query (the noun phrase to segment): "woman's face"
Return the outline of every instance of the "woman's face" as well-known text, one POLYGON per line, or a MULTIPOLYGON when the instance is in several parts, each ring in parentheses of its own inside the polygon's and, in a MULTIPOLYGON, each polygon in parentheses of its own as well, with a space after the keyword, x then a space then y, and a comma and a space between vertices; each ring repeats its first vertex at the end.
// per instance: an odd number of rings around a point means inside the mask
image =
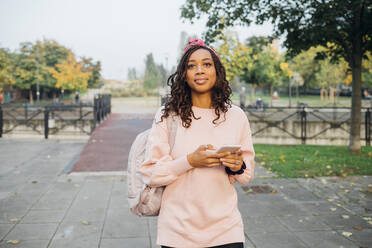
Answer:
POLYGON ((201 48, 193 52, 189 58, 188 62, 187 67, 186 79, 189 86, 195 93, 202 94, 210 91, 214 86, 216 82, 216 72, 214 62, 212 57, 209 51, 201 48))

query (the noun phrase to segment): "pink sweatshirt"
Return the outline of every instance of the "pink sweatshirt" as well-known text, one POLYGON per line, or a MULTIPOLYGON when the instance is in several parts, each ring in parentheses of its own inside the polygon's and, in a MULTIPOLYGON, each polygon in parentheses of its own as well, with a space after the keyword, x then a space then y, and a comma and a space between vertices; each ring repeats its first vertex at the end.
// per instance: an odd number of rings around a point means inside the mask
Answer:
POLYGON ((168 142, 167 125, 166 121, 159 122, 162 114, 161 107, 157 112, 148 138, 151 144, 150 152, 140 170, 146 183, 151 186, 161 186, 166 185, 162 200, 162 204, 158 220, 157 244, 174 247, 207 247, 245 241, 242 218, 237 206, 237 193, 232 183, 236 181, 246 184, 253 179, 254 171, 254 153, 249 122, 245 113, 235 104, 226 112, 226 121, 222 112, 215 126, 212 122, 216 117, 213 109, 200 108, 195 106, 191 107, 196 117, 202 117, 198 120, 192 119, 191 127, 183 128, 181 119, 179 118, 174 147, 171 153, 168 142), (216 148, 224 144, 242 144, 243 160, 247 167, 243 174, 230 176, 225 171, 223 166, 208 168, 192 168, 187 159, 187 154, 194 152, 202 144, 211 144, 216 148))

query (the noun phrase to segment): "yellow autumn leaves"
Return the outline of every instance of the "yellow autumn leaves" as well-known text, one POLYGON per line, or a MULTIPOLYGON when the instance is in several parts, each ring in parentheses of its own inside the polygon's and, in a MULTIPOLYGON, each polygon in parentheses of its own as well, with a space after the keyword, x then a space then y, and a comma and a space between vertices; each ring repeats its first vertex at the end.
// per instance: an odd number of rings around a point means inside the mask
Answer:
POLYGON ((77 62, 74 55, 71 52, 66 59, 59 64, 56 64, 55 68, 50 68, 50 72, 57 82, 56 83, 55 87, 66 90, 72 90, 83 91, 87 88, 88 84, 88 80, 92 72, 83 72, 83 65, 81 62, 77 62))

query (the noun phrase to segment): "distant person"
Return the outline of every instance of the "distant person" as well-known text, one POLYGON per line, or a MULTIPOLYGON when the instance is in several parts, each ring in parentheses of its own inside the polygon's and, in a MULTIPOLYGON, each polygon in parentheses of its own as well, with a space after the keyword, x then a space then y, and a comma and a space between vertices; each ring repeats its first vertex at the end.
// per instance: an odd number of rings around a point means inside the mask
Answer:
POLYGON ((279 99, 279 96, 277 91, 274 91, 272 97, 273 100, 275 100, 279 99))
POLYGON ((241 88, 240 97, 240 106, 243 110, 245 108, 246 102, 246 89, 243 85, 241 88))
POLYGON ((0 104, 2 104, 4 99, 3 94, 4 93, 0 92, 0 104))
POLYGON ((363 94, 365 99, 372 99, 372 97, 369 93, 367 89, 364 89, 363 94))
POLYGON ((79 102, 79 93, 77 90, 75 93, 75 103, 78 104, 79 102))
POLYGON ((256 102, 256 108, 258 109, 262 109, 263 107, 263 101, 261 97, 259 97, 256 102))
POLYGON ((168 83, 171 87, 171 94, 164 106, 158 109, 150 132, 148 137, 150 150, 140 169, 144 182, 148 185, 154 187, 166 186, 163 194, 158 221, 157 244, 163 247, 208 247, 243 248, 245 240, 243 221, 237 205, 237 193, 233 183, 237 182, 245 184, 253 180, 254 172, 254 153, 249 122, 247 116, 239 106, 233 105, 230 98, 232 91, 226 78, 225 70, 217 53, 200 39, 190 39, 177 67, 177 71, 168 78, 168 83), (173 149, 169 148, 167 120, 172 113, 176 114, 177 120, 177 127, 173 149), (242 146, 236 153, 230 154, 226 152, 217 153, 214 149, 224 144, 238 144, 242 146))

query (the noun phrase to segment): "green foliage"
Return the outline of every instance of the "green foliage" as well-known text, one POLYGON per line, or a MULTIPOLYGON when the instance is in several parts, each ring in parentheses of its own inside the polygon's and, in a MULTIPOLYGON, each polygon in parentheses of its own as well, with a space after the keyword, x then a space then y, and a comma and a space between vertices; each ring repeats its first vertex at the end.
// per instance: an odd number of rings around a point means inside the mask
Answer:
POLYGON ((356 35, 361 39, 362 46, 361 51, 363 55, 367 50, 372 50, 372 22, 371 24, 372 15, 371 0, 356 0, 322 1, 305 0, 297 1, 293 0, 289 1, 253 0, 228 2, 217 0, 187 0, 181 9, 181 14, 182 18, 191 20, 198 19, 205 13, 208 17, 207 24, 208 29, 204 36, 207 42, 214 40, 217 36, 221 34, 225 28, 237 25, 250 25, 251 23, 262 24, 265 22, 271 22, 274 26, 274 36, 277 37, 283 35, 287 36, 283 45, 288 49, 288 54, 293 56, 311 47, 320 45, 329 48, 330 55, 335 59, 342 57, 348 62, 352 60, 353 43, 356 35))
POLYGON ((372 56, 370 52, 367 52, 366 57, 367 58, 363 60, 362 69, 363 82, 366 86, 371 87, 372 87, 372 56))
POLYGON ((162 85, 163 85, 161 74, 159 71, 158 67, 155 63, 152 53, 151 53, 146 56, 145 65, 144 86, 147 89, 154 89, 159 86, 162 85))
POLYGON ((221 38, 221 43, 217 46, 216 50, 220 57, 221 61, 225 68, 226 72, 226 76, 227 80, 231 82, 235 77, 241 77, 245 72, 250 70, 253 65, 253 61, 251 58, 251 53, 252 53, 251 49, 244 45, 240 43, 238 37, 236 33, 226 32, 221 38))
POLYGON ((14 84, 14 78, 13 74, 14 66, 14 62, 10 52, 8 50, 0 48, 0 92, 11 85, 14 84))
POLYGON ((252 68, 245 68, 244 72, 241 77, 246 83, 270 87, 279 85, 284 80, 292 76, 291 72, 286 64, 284 64, 284 59, 280 57, 278 51, 269 43, 269 39, 266 37, 256 37, 254 36, 246 40, 246 46, 250 48, 252 52, 250 54, 250 61, 252 61, 252 68))
POLYGON ((305 177, 328 176, 368 175, 372 175, 372 167, 370 166, 372 163, 372 147, 362 147, 361 154, 355 155, 347 152, 347 147, 343 146, 327 146, 305 145, 264 145, 256 144, 254 147, 256 154, 255 161, 279 175, 279 177, 305 177))
POLYGON ((128 73, 127 77, 129 81, 137 80, 138 79, 137 76, 136 68, 132 67, 134 68, 128 68, 128 73))
POLYGON ((207 43, 221 35, 225 28, 236 25, 249 25, 253 22, 260 24, 271 22, 274 27, 274 37, 285 36, 284 45, 287 49, 287 55, 292 57, 312 47, 320 46, 327 47, 326 51, 318 53, 317 57, 322 59, 329 57, 333 63, 341 58, 348 62, 353 72, 352 108, 350 132, 350 142, 349 146, 350 152, 360 153, 360 118, 361 96, 361 70, 362 59, 368 51, 372 51, 372 0, 333 0, 325 1, 303 0, 276 1, 266 0, 227 1, 215 0, 187 0, 181 9, 181 16, 185 19, 193 20, 198 19, 205 13, 208 17, 207 24, 208 29, 205 35, 207 43))
POLYGON ((304 88, 313 88, 318 86, 317 81, 315 76, 318 71, 319 71, 320 67, 320 61, 315 59, 317 53, 325 50, 321 47, 313 47, 303 52, 302 52, 293 58, 290 62, 290 68, 294 71, 298 72, 300 74, 304 81, 304 88))
MULTIPOLYGON (((72 51, 53 40, 44 39, 44 40, 34 42, 36 43, 28 42, 21 43, 19 49, 15 52, 10 52, 4 49, 0 49, 0 88, 5 88, 8 92, 11 84, 13 88, 30 91, 30 97, 32 92, 35 92, 37 83, 39 84, 40 90, 46 93, 53 92, 57 92, 57 80, 52 76, 51 69, 52 68, 56 69, 58 64, 65 62, 72 51)), ((99 84, 100 78, 101 63, 99 61, 95 62, 90 58, 86 58, 82 57, 83 67, 81 71, 89 74, 88 87, 95 87, 99 84)))
POLYGON ((101 72, 100 74, 101 68, 101 62, 99 61, 95 62, 94 63, 93 58, 87 58, 83 57, 82 56, 81 61, 83 65, 82 71, 85 72, 90 73, 90 75, 88 79, 88 83, 87 87, 90 88, 97 88, 100 82, 101 78, 101 72))

